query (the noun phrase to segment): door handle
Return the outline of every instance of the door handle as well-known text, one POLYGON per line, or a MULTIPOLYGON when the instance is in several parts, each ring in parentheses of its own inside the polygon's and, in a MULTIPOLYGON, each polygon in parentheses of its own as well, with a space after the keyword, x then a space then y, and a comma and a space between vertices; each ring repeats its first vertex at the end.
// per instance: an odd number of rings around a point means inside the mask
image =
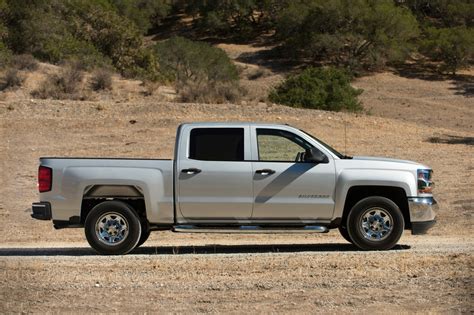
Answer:
POLYGON ((190 168, 186 169, 182 169, 181 172, 182 173, 189 174, 187 175, 197 174, 201 172, 201 170, 196 168, 190 168))
POLYGON ((274 174, 275 172, 274 170, 270 169, 262 169, 260 170, 256 170, 256 174, 259 174, 264 176, 274 174))

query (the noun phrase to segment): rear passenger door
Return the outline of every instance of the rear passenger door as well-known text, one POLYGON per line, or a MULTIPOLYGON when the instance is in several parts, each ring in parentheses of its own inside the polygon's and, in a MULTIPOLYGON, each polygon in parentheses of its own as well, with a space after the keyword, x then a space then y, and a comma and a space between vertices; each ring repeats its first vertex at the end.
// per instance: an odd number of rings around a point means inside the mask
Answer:
POLYGON ((186 139, 179 147, 180 157, 177 162, 177 196, 178 206, 182 216, 188 221, 205 222, 231 222, 250 219, 252 213, 253 201, 252 176, 252 166, 250 161, 249 134, 249 127, 201 127, 189 126, 181 134, 182 139, 186 139))

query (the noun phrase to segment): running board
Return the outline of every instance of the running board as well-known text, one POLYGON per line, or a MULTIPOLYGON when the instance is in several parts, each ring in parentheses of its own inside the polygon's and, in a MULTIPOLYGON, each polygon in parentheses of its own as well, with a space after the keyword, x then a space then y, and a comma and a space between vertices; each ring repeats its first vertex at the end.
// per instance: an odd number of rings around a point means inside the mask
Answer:
POLYGON ((218 227, 195 226, 193 225, 178 225, 173 227, 173 232, 198 233, 267 233, 271 234, 278 233, 325 233, 329 231, 328 227, 322 226, 314 226, 310 225, 301 227, 273 227, 251 226, 218 227))

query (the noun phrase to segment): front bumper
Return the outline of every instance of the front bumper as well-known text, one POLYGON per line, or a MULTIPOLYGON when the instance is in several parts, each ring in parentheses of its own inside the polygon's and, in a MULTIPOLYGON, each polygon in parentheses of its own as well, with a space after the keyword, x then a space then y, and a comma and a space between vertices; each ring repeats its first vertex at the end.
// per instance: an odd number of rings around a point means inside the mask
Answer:
POLYGON ((439 208, 436 200, 432 197, 409 197, 408 200, 410 217, 412 229, 412 234, 416 235, 419 234, 425 234, 436 222, 435 218, 439 208))
POLYGON ((32 206, 32 212, 31 217, 40 220, 51 220, 52 218, 51 210, 51 206, 49 202, 40 202, 38 203, 33 203, 32 206))

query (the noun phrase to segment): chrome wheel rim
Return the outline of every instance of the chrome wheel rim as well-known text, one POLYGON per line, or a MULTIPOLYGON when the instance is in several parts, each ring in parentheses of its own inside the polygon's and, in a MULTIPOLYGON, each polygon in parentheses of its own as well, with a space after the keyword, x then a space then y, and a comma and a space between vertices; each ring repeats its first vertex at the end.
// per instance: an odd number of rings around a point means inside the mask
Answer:
POLYGON ((366 210, 361 217, 360 230, 363 236, 367 239, 373 241, 380 241, 385 239, 391 234, 393 227, 393 219, 389 212, 382 208, 374 207, 366 210))
POLYGON ((113 246, 122 243, 127 237, 129 233, 128 222, 123 216, 115 212, 109 212, 102 215, 96 223, 96 234, 99 240, 103 243, 110 246, 111 245, 113 246))

